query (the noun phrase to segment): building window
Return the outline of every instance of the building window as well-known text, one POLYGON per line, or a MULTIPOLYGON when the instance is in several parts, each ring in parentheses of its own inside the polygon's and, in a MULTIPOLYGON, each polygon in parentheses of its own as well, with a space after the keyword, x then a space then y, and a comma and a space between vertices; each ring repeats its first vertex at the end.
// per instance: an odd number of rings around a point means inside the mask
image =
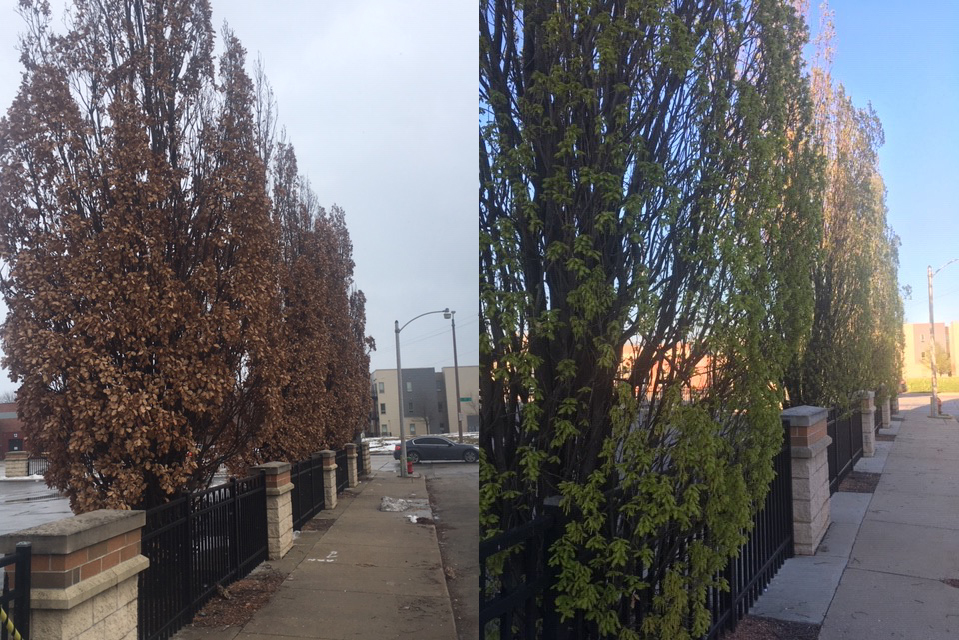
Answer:
POLYGON ((412 386, 412 382, 408 381, 406 383, 406 390, 409 394, 410 393, 413 391, 412 386))
POLYGON ((921 342, 924 342, 924 338, 925 334, 920 334, 921 342))
POLYGON ((381 403, 380 406, 380 413, 382 414, 386 414, 386 407, 385 403, 381 403))
POLYGON ((438 411, 442 412, 443 410, 443 404, 442 402, 438 402, 438 411))
POLYGON ((410 423, 410 435, 414 435, 416 432, 416 427, 415 423, 410 423))
POLYGON ((382 424, 380 425, 381 433, 385 434, 389 433, 388 428, 389 427, 385 424, 382 424))
POLYGON ((385 389, 384 384, 383 382, 378 382, 378 392, 380 393, 384 393, 385 389))
POLYGON ((413 412, 413 402, 411 401, 408 402, 407 412, 408 414, 412 414, 413 412))

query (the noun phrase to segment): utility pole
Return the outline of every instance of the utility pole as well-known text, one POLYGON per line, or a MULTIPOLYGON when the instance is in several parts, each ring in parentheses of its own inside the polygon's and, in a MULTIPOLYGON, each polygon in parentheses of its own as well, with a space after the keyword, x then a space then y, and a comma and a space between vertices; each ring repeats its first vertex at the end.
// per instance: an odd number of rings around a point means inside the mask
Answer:
POLYGON ((463 432, 461 404, 460 389, 458 371, 457 349, 456 344, 455 321, 455 310, 448 313, 451 320, 454 358, 454 372, 457 416, 459 443, 463 443, 463 432))
POLYGON ((929 308, 931 345, 930 354, 932 389, 932 395, 930 403, 930 417, 938 417, 939 413, 938 408, 937 385, 936 356, 936 349, 934 325, 933 298, 933 278, 934 274, 930 264, 927 269, 928 281, 928 286, 929 308))
POLYGON ((937 273, 950 264, 959 261, 958 257, 947 262, 933 272, 930 264, 927 268, 929 307, 931 346, 930 355, 932 390, 932 396, 930 402, 930 417, 937 417, 941 414, 939 412, 937 388, 936 349, 934 323, 933 300, 933 278, 937 273))
POLYGON ((401 360, 400 349, 400 332, 413 321, 423 316, 438 313, 449 314, 449 308, 441 310, 426 312, 419 315, 406 322, 403 326, 400 326, 398 320, 394 323, 397 370, 397 380, 400 436, 401 443, 400 466, 400 476, 404 478, 408 476, 406 459, 407 455, 406 439, 404 421, 404 412, 405 408, 404 403, 401 360))

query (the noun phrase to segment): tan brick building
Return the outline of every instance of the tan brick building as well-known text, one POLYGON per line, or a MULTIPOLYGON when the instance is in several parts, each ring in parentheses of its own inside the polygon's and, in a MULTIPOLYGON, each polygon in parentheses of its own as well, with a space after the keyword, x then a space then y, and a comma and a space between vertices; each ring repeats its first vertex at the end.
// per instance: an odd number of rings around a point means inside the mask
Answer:
MULTIPOLYGON (((930 370, 928 362, 929 353, 931 349, 931 340, 929 328, 929 323, 904 323, 903 377, 907 379, 912 378, 920 378, 930 376, 930 370)), ((949 375, 957 375, 957 353, 959 349, 959 322, 935 323, 935 340, 938 348, 949 355, 951 365, 949 375)))

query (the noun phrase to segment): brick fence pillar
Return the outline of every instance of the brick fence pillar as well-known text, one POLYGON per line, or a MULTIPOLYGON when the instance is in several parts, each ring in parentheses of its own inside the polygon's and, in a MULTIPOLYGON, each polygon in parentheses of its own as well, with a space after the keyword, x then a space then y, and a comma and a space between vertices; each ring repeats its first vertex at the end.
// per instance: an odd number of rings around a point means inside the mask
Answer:
POLYGON ((822 539, 830 522, 830 499, 827 449, 832 440, 827 434, 827 410, 819 407, 801 406, 784 410, 781 417, 788 423, 791 444, 794 539, 795 553, 799 555, 813 555, 822 539))
POLYGON ((146 516, 144 511, 98 510, 0 536, 0 553, 13 552, 18 541, 32 542, 33 554, 31 576, 31 637, 46 640, 100 640, 106 638, 121 640, 136 640, 138 616, 138 574, 149 566, 149 560, 140 553, 140 539, 146 516))
POLYGON ((891 421, 891 401, 888 394, 880 404, 880 409, 882 413, 881 422, 881 428, 886 429, 890 427, 891 421))
POLYGON ((872 391, 862 391, 860 394, 860 412, 861 426, 863 445, 863 457, 873 457, 875 454, 875 408, 874 400, 876 394, 872 391))
POLYGON ((358 486, 357 451, 357 446, 353 443, 349 443, 345 445, 347 453, 348 475, 348 486, 351 488, 358 486))
POLYGON ((363 442, 360 449, 360 454, 363 458, 363 468, 365 472, 364 475, 368 477, 372 475, 370 444, 369 442, 363 442))
POLYGON ((318 454, 322 459, 322 465, 324 481, 324 487, 325 509, 330 510, 335 509, 337 502, 337 497, 336 476, 335 471, 337 467, 335 460, 335 452, 331 450, 323 450, 318 454))
POLYGON ((30 452, 23 451, 7 452, 5 459, 5 476, 9 478, 18 477, 24 477, 28 475, 28 462, 31 455, 30 452))
POLYGON ((251 468, 255 471, 263 471, 265 475, 267 497, 268 555, 270 560, 279 560, 293 547, 292 491, 294 487, 291 481, 291 464, 284 462, 270 462, 251 468))

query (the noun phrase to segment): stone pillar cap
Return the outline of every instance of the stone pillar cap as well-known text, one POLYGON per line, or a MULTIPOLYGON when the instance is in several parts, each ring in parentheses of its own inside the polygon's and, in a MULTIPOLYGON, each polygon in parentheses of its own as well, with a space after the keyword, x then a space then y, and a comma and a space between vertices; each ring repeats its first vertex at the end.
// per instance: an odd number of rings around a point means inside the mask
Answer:
POLYGON ((265 463, 251 467, 252 470, 263 471, 268 475, 278 475, 291 470, 291 463, 275 461, 265 463))
POLYGON ((86 548, 122 534, 141 528, 145 525, 146 511, 118 510, 96 510, 18 531, 0 535, 0 553, 12 553, 18 541, 31 541, 34 554, 66 555, 80 549, 86 548))
POLYGON ((784 410, 781 415, 783 419, 789 422, 790 426, 801 427, 806 427, 811 426, 827 419, 829 411, 825 408, 807 405, 802 405, 784 410))

